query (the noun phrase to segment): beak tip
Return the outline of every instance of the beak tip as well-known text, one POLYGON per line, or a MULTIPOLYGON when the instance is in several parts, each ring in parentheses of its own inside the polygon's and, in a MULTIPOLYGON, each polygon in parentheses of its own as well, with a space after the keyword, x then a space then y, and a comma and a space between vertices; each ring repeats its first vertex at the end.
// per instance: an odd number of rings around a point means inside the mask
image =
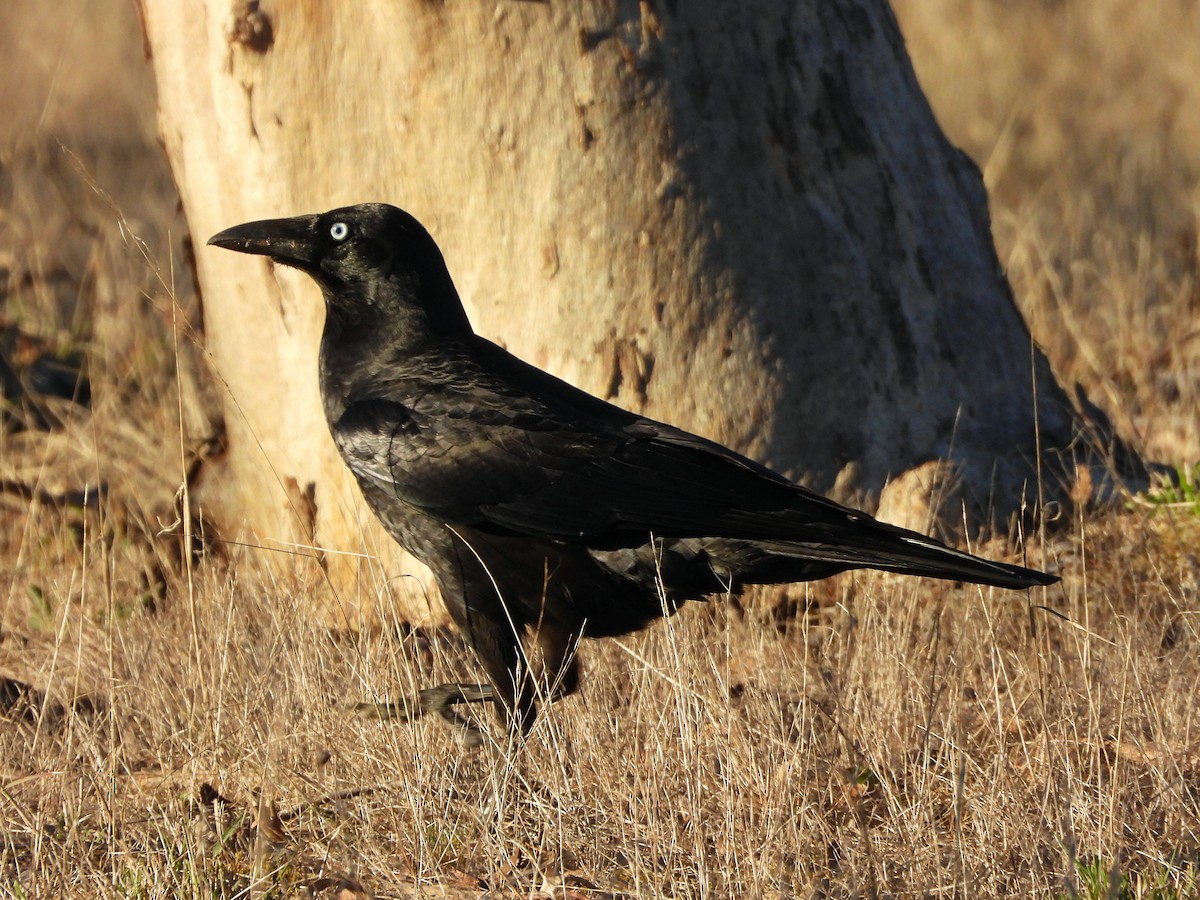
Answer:
POLYGON ((229 234, 229 230, 225 230, 212 235, 206 242, 206 246, 214 246, 226 249, 235 249, 239 246, 237 240, 229 234))

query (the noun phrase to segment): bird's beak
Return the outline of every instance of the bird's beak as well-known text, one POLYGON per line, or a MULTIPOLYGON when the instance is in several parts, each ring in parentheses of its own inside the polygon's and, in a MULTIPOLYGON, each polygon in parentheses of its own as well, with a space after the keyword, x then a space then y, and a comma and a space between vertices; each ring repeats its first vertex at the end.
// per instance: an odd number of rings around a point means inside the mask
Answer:
POLYGON ((290 218, 256 221, 235 226, 222 231, 210 238, 207 244, 240 252, 267 256, 280 263, 301 268, 311 267, 317 259, 316 228, 317 215, 310 215, 290 218))

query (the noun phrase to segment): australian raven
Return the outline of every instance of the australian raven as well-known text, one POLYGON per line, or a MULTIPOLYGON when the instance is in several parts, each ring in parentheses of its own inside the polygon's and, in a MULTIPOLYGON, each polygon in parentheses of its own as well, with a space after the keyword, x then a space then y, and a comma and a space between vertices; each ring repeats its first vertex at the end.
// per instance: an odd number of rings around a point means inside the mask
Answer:
POLYGON ((578 679, 573 650, 578 638, 622 635, 637 630, 684 601, 748 585, 807 581, 858 567, 1018 589, 1054 583, 1058 578, 1022 567, 982 559, 830 501, 716 443, 606 403, 516 358, 473 332, 439 249, 427 231, 408 213, 386 204, 364 204, 320 214, 242 224, 215 235, 209 244, 266 257, 309 274, 323 290, 327 315, 319 355, 321 395, 334 440, 372 508, 397 542, 432 569, 450 614, 478 655, 494 690, 448 691, 464 699, 495 698, 514 727, 527 732, 536 718, 537 698, 572 692, 578 679), (528 630, 538 642, 542 662, 533 676, 520 638, 528 630))

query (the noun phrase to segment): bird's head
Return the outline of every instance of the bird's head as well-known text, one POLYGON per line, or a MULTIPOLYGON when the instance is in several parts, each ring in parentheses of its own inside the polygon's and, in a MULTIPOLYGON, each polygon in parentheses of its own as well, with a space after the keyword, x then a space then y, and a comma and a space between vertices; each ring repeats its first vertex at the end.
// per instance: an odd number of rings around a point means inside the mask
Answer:
POLYGON ((336 209, 325 213, 251 222, 229 228, 211 237, 207 244, 244 253, 267 256, 276 263, 300 269, 317 281, 323 290, 331 314, 356 319, 367 313, 410 319, 417 315, 440 332, 456 333, 470 328, 439 248, 424 227, 408 213, 388 204, 370 203, 336 209))

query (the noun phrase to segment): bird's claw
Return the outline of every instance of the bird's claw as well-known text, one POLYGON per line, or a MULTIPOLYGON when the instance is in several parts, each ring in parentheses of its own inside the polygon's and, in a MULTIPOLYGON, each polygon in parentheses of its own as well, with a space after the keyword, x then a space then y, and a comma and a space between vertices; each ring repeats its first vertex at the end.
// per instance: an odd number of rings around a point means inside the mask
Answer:
POLYGON ((467 716, 455 708, 460 705, 491 702, 496 698, 492 686, 487 684, 448 683, 418 691, 417 697, 408 697, 384 703, 364 702, 356 704, 355 711, 361 716, 383 720, 393 720, 412 722, 429 713, 436 713, 451 724, 468 732, 467 743, 477 743, 480 727, 473 717, 467 716))

